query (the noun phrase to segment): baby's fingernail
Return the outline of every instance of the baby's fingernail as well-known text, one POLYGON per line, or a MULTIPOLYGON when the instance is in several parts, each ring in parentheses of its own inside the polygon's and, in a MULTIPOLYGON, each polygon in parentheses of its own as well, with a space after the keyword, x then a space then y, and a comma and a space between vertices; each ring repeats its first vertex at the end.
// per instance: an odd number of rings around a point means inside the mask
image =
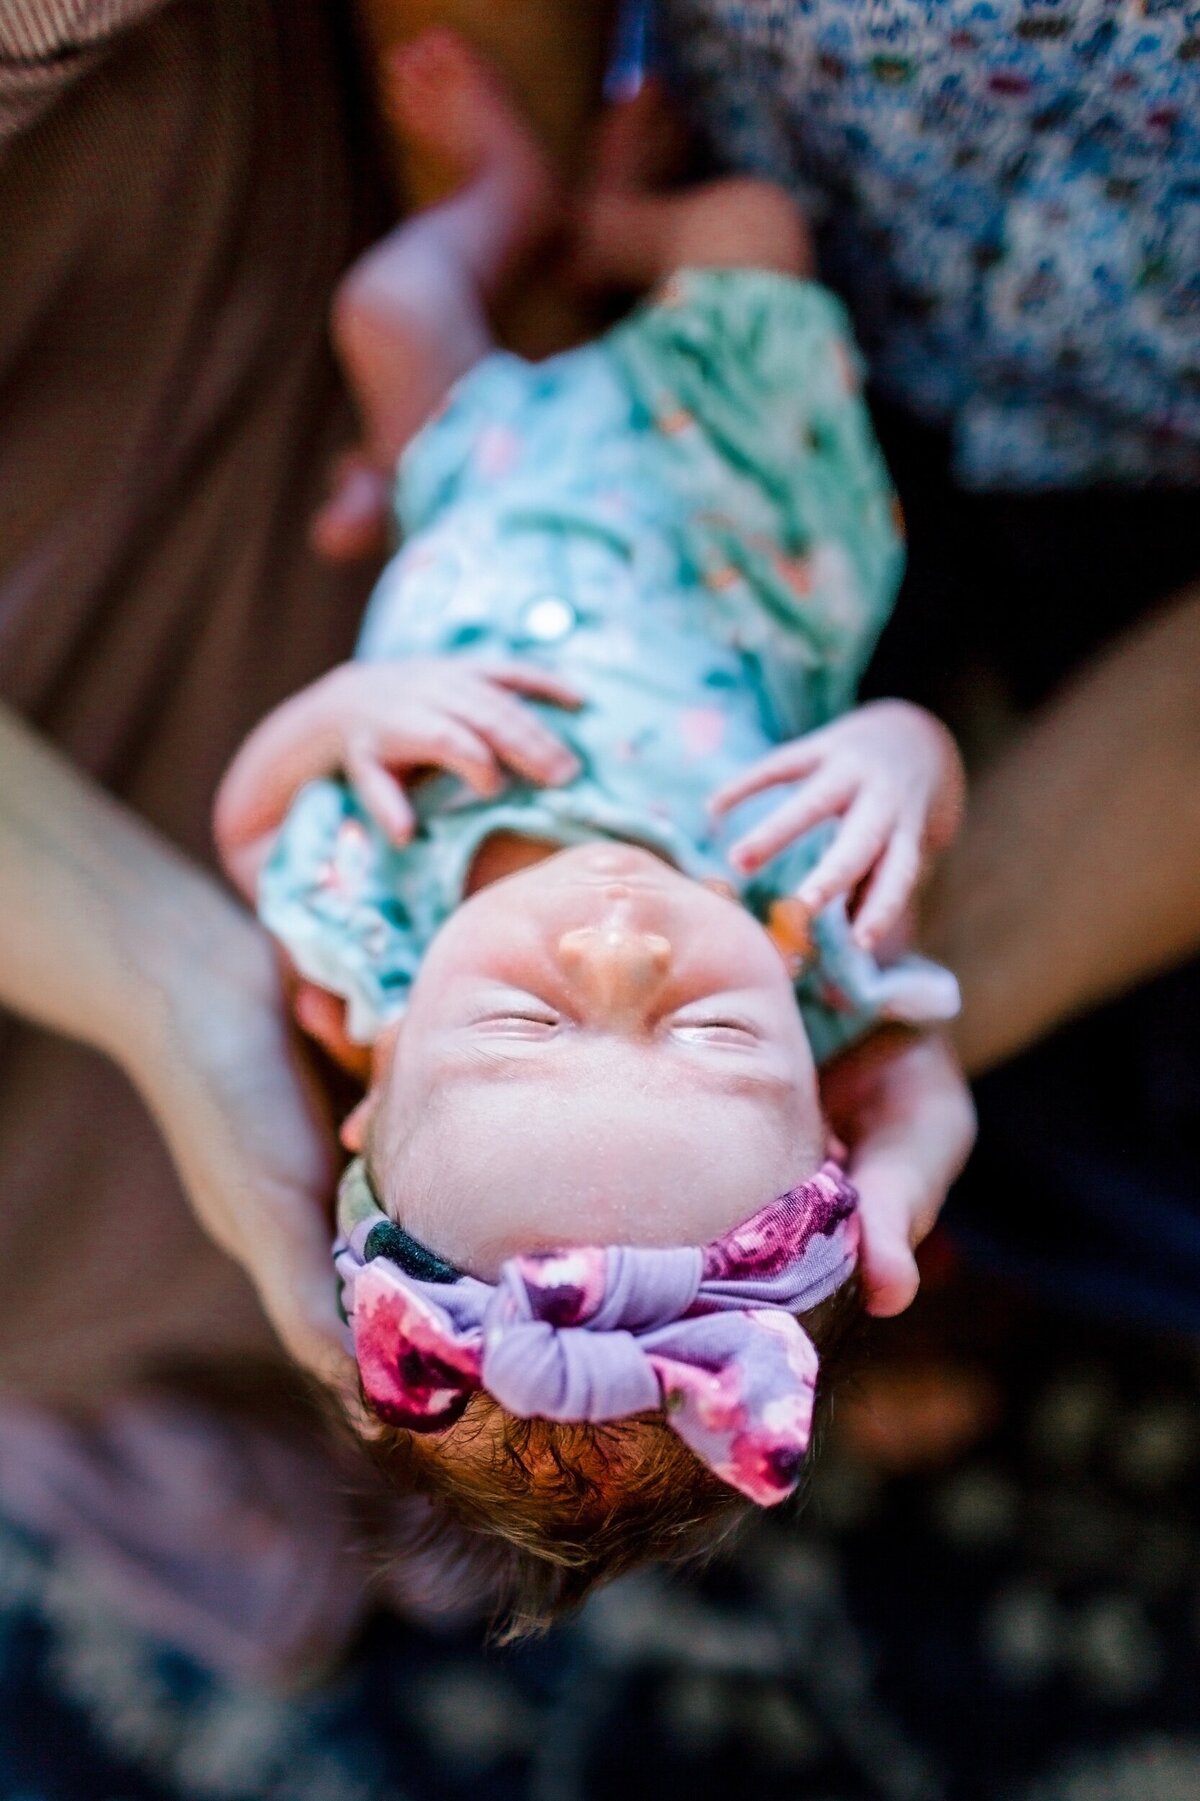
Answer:
POLYGON ((561 783, 566 783, 576 778, 581 770, 581 764, 575 757, 569 756, 556 760, 554 767, 554 781, 561 783))

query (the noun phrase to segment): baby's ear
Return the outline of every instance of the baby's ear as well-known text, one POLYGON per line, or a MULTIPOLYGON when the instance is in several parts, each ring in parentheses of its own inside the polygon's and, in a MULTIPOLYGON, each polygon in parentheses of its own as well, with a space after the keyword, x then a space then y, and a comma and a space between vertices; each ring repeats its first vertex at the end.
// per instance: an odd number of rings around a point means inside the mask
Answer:
POLYGON ((367 1131, 372 1104, 372 1093, 368 1091, 344 1120, 339 1130, 339 1137, 344 1149, 358 1156, 364 1150, 367 1131))
POLYGON ((370 1089, 375 1090, 381 1087, 388 1079, 403 1032, 404 1021, 402 1017, 391 1021, 379 1032, 372 1045, 372 1056, 370 1089))
POLYGON ((354 1154, 362 1154, 372 1114, 380 1091, 386 1085, 402 1030, 402 1020, 396 1020, 383 1029, 372 1046, 370 1073, 367 1091, 341 1125, 339 1136, 344 1148, 354 1154))

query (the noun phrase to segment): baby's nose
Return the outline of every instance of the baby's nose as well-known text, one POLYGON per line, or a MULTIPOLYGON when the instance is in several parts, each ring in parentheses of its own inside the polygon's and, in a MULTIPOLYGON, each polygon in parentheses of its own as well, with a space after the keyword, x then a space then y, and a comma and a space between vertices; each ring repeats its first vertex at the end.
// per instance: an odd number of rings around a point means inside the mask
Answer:
POLYGON ((661 988, 669 972, 672 956, 670 942, 660 934, 639 930, 618 910, 601 925, 577 928, 564 933, 558 944, 558 961, 565 974, 577 985, 584 1000, 606 1020, 641 1017, 661 988))

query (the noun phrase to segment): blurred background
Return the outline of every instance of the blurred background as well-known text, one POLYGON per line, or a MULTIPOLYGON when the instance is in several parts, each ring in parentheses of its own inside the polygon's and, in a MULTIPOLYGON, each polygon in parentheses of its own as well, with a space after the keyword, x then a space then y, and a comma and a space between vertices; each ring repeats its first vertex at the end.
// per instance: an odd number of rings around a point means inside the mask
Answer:
POLYGON ((57 1554, 43 1537, 10 1521, 0 1524, 0 1795, 22 1801, 399 1801, 403 1797, 717 1801, 762 1790, 813 1801, 1188 1801, 1200 1795, 1195 1673, 1200 1665, 1200 1360, 1193 1345, 1104 1331, 1031 1309, 1000 1288, 955 1274, 945 1265, 911 1323, 885 1329, 842 1395, 800 1517, 765 1520, 699 1579, 640 1575, 601 1593, 577 1622, 514 1649, 483 1651, 476 1630, 431 1629, 379 1614, 344 1664, 287 1693, 257 1682, 225 1683, 114 1612, 104 1564, 57 1554))
MULTIPOLYGON (((499 60, 569 178, 606 77, 628 83, 657 45, 706 129, 696 157, 780 168, 811 197, 831 275, 856 297, 857 321, 882 369, 877 414, 910 524, 911 573, 867 690, 909 694, 946 714, 983 772, 1092 656, 1200 572, 1198 109, 1195 17, 1172 0, 1131 8, 1017 0, 1004 7, 828 4, 807 69, 814 105, 789 61, 815 8, 789 0, 620 8, 583 0, 382 0, 377 4, 0 0, 0 694, 87 772, 200 861, 209 861, 208 800, 237 737, 272 702, 346 651, 372 571, 315 572, 303 536, 333 454, 353 433, 325 346, 325 312, 336 275, 407 204, 441 192, 448 172, 397 160, 372 122, 371 58, 434 22, 454 24, 499 60), (963 244, 920 237, 954 184, 930 178, 925 134, 950 133, 955 181, 992 159, 988 205, 963 244), (974 401, 990 382, 993 400, 1036 390, 1059 410, 1043 435, 1004 403, 985 429, 974 401), (1165 366, 1174 412, 1114 423, 1114 391, 1135 411, 1165 366), (939 86, 901 106, 933 25, 939 86), (887 105, 891 131, 872 146, 863 119, 887 105), (1111 392, 1085 379, 1100 345, 1111 392), (1088 446, 1112 442, 1112 466, 1090 467, 1088 446), (1123 305, 1139 330, 1104 334, 1123 305), (963 357, 965 398, 942 378, 963 357)), ((357 1628, 347 1657, 234 1677, 118 1604, 129 1558, 117 1509, 64 1539, 54 1521, 81 1515, 70 1462, 33 1458, 40 1408, 81 1414, 166 1357, 194 1377, 211 1333, 233 1367, 264 1354, 268 1338, 248 1289, 197 1231, 133 1090, 94 1054, 0 1019, 0 1314, 0 1801, 576 1801, 727 1797, 769 1788, 799 1801, 1200 1801, 1200 1039, 1200 987, 1189 941, 1041 1012, 1038 968, 1013 967, 1029 1021, 1008 1041, 994 1018, 979 1030, 980 1148, 923 1260, 923 1293, 909 1316, 865 1330, 828 1422, 802 1509, 766 1518, 695 1579, 646 1574, 617 1585, 543 1640, 487 1649, 475 1624, 379 1609, 357 1628)), ((1139 862, 1119 833, 1152 808, 1135 798, 1106 817, 1132 721, 1184 766, 1199 712, 1194 635, 1168 651, 1174 713, 1142 664, 1084 722, 1094 784, 1085 804, 1052 817, 1036 768, 999 787, 994 816, 1032 832, 1029 866, 1014 869, 1010 840, 969 842, 949 894, 987 892, 986 923, 1033 930, 1041 895, 1073 926, 1139 862)), ((555 299, 515 294, 506 335, 536 353, 568 330, 555 299)), ((265 1488, 236 1516, 244 1547, 272 1556, 277 1523, 265 1488)), ((115 1494, 139 1480, 136 1441, 104 1442, 115 1494)), ((1156 824, 1154 840, 1194 856, 1195 807, 1156 824)), ((960 967, 951 908, 937 946, 960 967)), ((262 1394, 282 1409, 287 1382, 275 1374, 262 1394)), ((194 1545, 154 1551, 185 1570, 194 1545)), ((182 1440, 175 1488, 192 1482, 182 1440)))

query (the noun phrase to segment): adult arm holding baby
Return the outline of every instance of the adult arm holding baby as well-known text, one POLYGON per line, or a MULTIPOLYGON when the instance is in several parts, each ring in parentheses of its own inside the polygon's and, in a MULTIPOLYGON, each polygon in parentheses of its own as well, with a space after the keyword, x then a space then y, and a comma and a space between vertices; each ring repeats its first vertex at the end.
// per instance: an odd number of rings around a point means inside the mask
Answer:
POLYGON ((249 1274, 279 1335, 298 1361, 331 1380, 343 1366, 328 1267, 327 1205, 334 1169, 332 1134, 291 1032, 275 958, 264 934, 199 867, 82 776, 9 711, 0 707, 0 1003, 43 1026, 84 1042, 118 1062, 140 1093, 166 1137, 201 1225, 249 1274))
POLYGON ((961 835, 930 894, 927 941, 959 974, 965 1002, 955 1039, 969 1075, 982 1075, 1076 1016, 1183 962, 1200 948, 1200 588, 1192 586, 1131 630, 1083 669, 982 775, 961 835))

